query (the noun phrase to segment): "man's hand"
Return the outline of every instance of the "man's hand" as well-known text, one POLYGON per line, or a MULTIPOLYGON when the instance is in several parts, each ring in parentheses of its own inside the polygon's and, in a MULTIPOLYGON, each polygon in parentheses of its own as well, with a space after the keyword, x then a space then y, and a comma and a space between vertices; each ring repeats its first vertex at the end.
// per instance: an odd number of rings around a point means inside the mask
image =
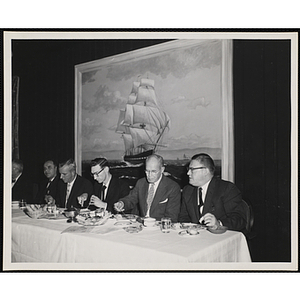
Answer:
POLYGON ((121 201, 119 201, 114 204, 114 209, 119 212, 124 211, 124 203, 121 201))
POLYGON ((87 200, 88 196, 88 194, 87 193, 83 193, 83 194, 77 197, 78 202, 81 206, 82 207, 83 206, 85 201, 87 200))
POLYGON ((206 214, 200 218, 199 222, 200 222, 201 225, 202 223, 202 222, 207 226, 212 227, 212 229, 217 229, 220 225, 219 221, 216 218, 213 214, 209 213, 206 214))
POLYGON ((93 195, 92 194, 90 201, 90 205, 93 205, 99 208, 103 208, 106 209, 107 205, 107 203, 106 203, 101 200, 97 196, 93 195))
POLYGON ((55 199, 50 195, 45 195, 45 198, 44 199, 48 206, 49 205, 55 205, 55 199))

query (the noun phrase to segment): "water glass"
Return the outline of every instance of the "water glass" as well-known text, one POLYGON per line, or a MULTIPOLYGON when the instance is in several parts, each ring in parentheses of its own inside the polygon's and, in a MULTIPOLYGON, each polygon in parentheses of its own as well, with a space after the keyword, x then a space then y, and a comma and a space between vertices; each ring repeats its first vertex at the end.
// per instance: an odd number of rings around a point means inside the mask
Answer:
POLYGON ((56 206, 51 204, 48 204, 47 206, 47 210, 49 214, 53 214, 56 209, 56 206))
POLYGON ((19 202, 19 208, 22 210, 26 208, 26 200, 25 199, 21 199, 19 202))
POLYGON ((164 233, 169 233, 171 228, 172 223, 170 218, 162 218, 161 221, 160 228, 161 226, 161 231, 164 233))

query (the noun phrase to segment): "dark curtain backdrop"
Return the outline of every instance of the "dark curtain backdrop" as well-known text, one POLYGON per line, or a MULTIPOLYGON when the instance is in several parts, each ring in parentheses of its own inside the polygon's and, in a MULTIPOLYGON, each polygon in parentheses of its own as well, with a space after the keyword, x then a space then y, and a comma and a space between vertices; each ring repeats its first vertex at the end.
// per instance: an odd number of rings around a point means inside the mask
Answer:
MULTIPOLYGON (((254 229, 257 236, 249 242, 253 261, 290 261, 290 85, 290 41, 255 41, 239 40, 234 42, 233 72, 234 88, 235 181, 245 197, 252 201, 255 217, 254 229)), ((29 41, 13 40, 12 48, 13 76, 20 77, 19 102, 19 144, 20 158, 24 161, 25 169, 33 182, 37 182, 43 178, 43 162, 50 157, 59 161, 74 156, 74 65, 161 43, 166 40, 87 40, 51 41, 33 40, 29 41)))
POLYGON ((291 237, 291 204, 290 181, 291 163, 290 148, 291 134, 290 130, 291 120, 290 73, 290 42, 285 40, 277 41, 254 41, 240 40, 234 42, 234 64, 233 68, 234 80, 234 103, 235 157, 236 161, 235 176, 235 182, 242 191, 245 198, 251 201, 254 210, 255 218, 254 229, 258 236, 252 240, 253 256, 259 260, 266 261, 290 261, 291 257, 290 241, 291 237))

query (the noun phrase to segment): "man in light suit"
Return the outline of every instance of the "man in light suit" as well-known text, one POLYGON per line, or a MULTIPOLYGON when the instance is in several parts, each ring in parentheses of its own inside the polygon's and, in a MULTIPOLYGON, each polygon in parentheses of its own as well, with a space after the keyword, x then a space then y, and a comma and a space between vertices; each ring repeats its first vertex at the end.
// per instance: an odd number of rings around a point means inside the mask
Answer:
POLYGON ((151 217, 160 220, 164 217, 168 217, 171 218, 172 222, 177 222, 180 208, 181 191, 179 186, 177 183, 163 175, 164 169, 164 165, 163 158, 158 155, 151 155, 146 159, 145 168, 146 178, 139 179, 136 184, 136 185, 129 195, 121 199, 115 204, 115 208, 117 211, 121 211, 134 208, 135 205, 138 205, 140 217, 151 217))
POLYGON ((76 173, 76 162, 72 159, 63 162, 59 164, 60 177, 62 180, 58 184, 58 190, 57 199, 55 199, 55 203, 60 207, 66 208, 68 209, 72 207, 77 208, 81 208, 88 203, 92 194, 93 190, 92 183, 88 180, 82 177, 76 173))
MULTIPOLYGON (((123 180, 121 180, 110 173, 109 165, 107 159, 103 157, 99 157, 91 161, 91 174, 95 180, 94 188, 93 193, 90 200, 90 209, 97 208, 103 208, 112 213, 117 213, 114 209, 114 205, 119 199, 128 195, 130 191, 129 185, 123 180)), ((130 210, 125 212, 128 213, 132 211, 130 210)))
POLYGON ((201 153, 193 156, 189 165, 187 173, 189 177, 189 185, 185 186, 182 193, 182 202, 179 220, 181 222, 203 223, 215 229, 222 225, 227 227, 231 230, 243 230, 246 225, 246 212, 242 203, 241 193, 233 183, 214 177, 215 166, 211 157, 205 153, 201 153))

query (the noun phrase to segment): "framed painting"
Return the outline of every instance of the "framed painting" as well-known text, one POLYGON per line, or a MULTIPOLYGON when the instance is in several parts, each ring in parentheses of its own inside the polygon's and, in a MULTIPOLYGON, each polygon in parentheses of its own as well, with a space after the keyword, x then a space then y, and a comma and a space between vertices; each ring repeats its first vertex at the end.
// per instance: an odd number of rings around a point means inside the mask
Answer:
POLYGON ((164 158, 166 165, 166 172, 183 186, 187 183, 186 165, 194 154, 206 152, 215 160, 217 176, 227 180, 234 181, 232 71, 232 39, 181 39, 81 64, 75 66, 75 157, 80 175, 88 174, 90 160, 103 155, 111 162, 112 169, 120 176, 138 178, 138 169, 147 155, 155 152, 164 158))

